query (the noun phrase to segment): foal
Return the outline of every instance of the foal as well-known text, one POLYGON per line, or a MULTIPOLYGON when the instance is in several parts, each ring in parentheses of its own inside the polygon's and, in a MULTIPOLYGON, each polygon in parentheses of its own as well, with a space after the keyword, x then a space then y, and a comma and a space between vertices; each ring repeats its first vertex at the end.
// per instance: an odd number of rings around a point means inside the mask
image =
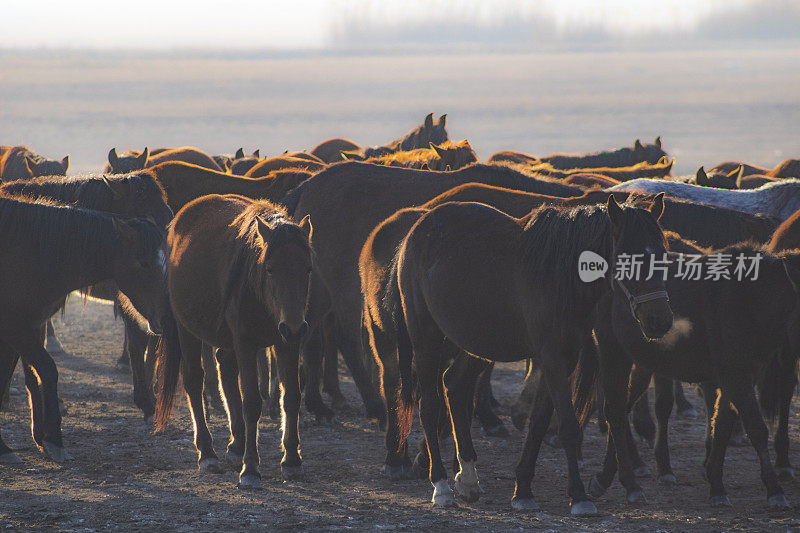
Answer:
MULTIPOLYGON (((62 304, 69 292, 107 280, 114 280, 135 306, 150 322, 151 329, 159 332, 171 316, 166 291, 165 255, 162 232, 150 221, 124 218, 90 210, 54 205, 43 201, 27 202, 18 199, 0 198, 0 279, 0 391, 5 391, 18 359, 22 358, 32 411, 32 430, 34 441, 47 455, 59 462, 71 457, 63 446, 57 391, 58 374, 54 361, 43 346, 45 323, 62 304)), ((17 458, 0 438, 0 462, 19 462, 17 458)))
POLYGON ((468 501, 476 501, 480 491, 475 467, 476 455, 471 442, 469 411, 475 380, 488 361, 516 361, 539 356, 546 386, 539 388, 523 456, 517 468, 516 490, 512 505, 517 509, 536 509, 530 486, 540 443, 555 407, 559 420, 559 434, 567 456, 572 515, 596 514, 579 477, 577 454, 579 431, 570 396, 568 377, 576 363, 581 341, 590 328, 590 317, 597 301, 613 287, 616 297, 627 303, 647 336, 660 337, 673 325, 663 281, 610 281, 602 276, 585 282, 579 277, 579 258, 585 251, 603 258, 607 268, 614 268, 616 254, 664 255, 666 244, 657 220, 663 209, 663 197, 658 196, 648 210, 625 205, 620 207, 611 196, 607 205, 568 209, 544 205, 519 220, 480 203, 451 203, 435 208, 417 221, 402 243, 396 260, 399 296, 404 316, 399 329, 398 349, 401 380, 399 420, 405 437, 410 428, 413 399, 412 362, 416 369, 420 398, 420 413, 430 455, 430 481, 434 486, 433 503, 440 507, 455 503, 441 458, 436 430, 439 413, 438 390, 442 381, 441 348, 446 339, 469 354, 458 358, 444 375, 445 398, 451 418, 460 470, 455 481, 457 494, 468 501), (452 380, 456 365, 472 368, 470 379, 452 380))
MULTIPOLYGON (((205 343, 219 348, 216 354, 231 432, 227 455, 236 465, 243 463, 239 478, 240 487, 260 487, 257 427, 261 412, 257 365, 267 346, 275 349, 282 394, 284 456, 281 464, 283 477, 288 478, 301 474, 298 429, 300 390, 298 371, 299 345, 309 329, 305 321, 311 266, 311 225, 307 217, 297 225, 289 219, 284 210, 265 200, 256 201, 237 195, 208 195, 189 203, 177 213, 168 236, 171 252, 168 269, 170 299, 177 321, 182 354, 180 360, 184 386, 193 418, 199 469, 217 472, 221 469, 206 422, 203 400, 203 369, 201 363, 201 344, 205 343)), ((163 360, 163 384, 158 397, 156 419, 157 429, 163 429, 168 421, 178 378, 178 360, 163 360)))

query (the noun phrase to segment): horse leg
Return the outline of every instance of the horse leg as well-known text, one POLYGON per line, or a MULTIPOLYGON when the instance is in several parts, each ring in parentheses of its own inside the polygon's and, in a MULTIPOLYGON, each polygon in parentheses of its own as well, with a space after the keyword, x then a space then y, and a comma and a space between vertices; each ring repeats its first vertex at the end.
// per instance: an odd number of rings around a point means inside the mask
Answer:
POLYGON ((684 391, 682 382, 679 380, 674 380, 673 385, 673 394, 678 416, 686 418, 695 418, 699 415, 696 410, 686 397, 684 391))
POLYGON ((529 425, 523 450, 518 464, 515 470, 515 489, 511 507, 520 511, 535 511, 540 508, 533 497, 531 485, 534 477, 535 468, 543 437, 549 426, 553 411, 553 405, 550 396, 545 387, 541 386, 541 373, 531 370, 526 378, 534 391, 533 403, 531 408, 529 425))
MULTIPOLYGON (((4 391, 8 389, 19 357, 11 347, 0 340, 0 391, 4 391)), ((0 464, 13 464, 21 462, 18 456, 5 443, 0 434, 0 464)), ((0 412, 3 408, 4 398, 4 394, 0 394, 0 412)))
POLYGON ((534 365, 530 363, 530 359, 526 360, 527 371, 524 379, 523 386, 515 403, 512 408, 512 413, 511 417, 512 423, 517 429, 521 431, 525 428, 525 424, 530 416, 533 403, 536 393, 536 384, 539 380, 535 379, 535 369, 534 365))
POLYGON ((702 464, 706 468, 711 451, 713 431, 712 422, 715 414, 717 393, 717 389, 709 382, 701 382, 699 385, 699 390, 704 403, 706 415, 706 423, 704 443, 705 447, 705 456, 702 464))
POLYGON ((222 469, 213 447, 213 440, 206 423, 205 408, 203 397, 204 371, 202 366, 201 355, 202 342, 179 324, 178 329, 178 336, 182 353, 181 366, 184 390, 187 396, 194 426, 195 445, 198 452, 198 468, 202 471, 206 471, 214 473, 221 473, 222 469))
MULTIPOLYGON (((319 325, 311 329, 308 339, 302 347, 303 355, 303 363, 305 382, 304 386, 305 404, 309 412, 314 414, 318 423, 330 423, 335 415, 334 411, 326 406, 321 396, 319 384, 319 377, 322 370, 323 358, 325 347, 323 325, 319 325)), ((280 361, 277 366, 280 370, 280 361)))
POLYGON ((260 353, 257 359, 257 366, 259 391, 262 401, 262 416, 269 416, 269 410, 271 402, 270 395, 270 362, 269 360, 271 347, 260 353))
POLYGON ((788 428, 791 404, 795 387, 797 384, 797 375, 795 371, 796 362, 793 362, 792 367, 780 373, 777 380, 778 424, 774 439, 774 446, 776 454, 775 466, 775 470, 781 481, 789 481, 794 479, 794 472, 789 460, 789 439, 788 428))
POLYGON ((203 342, 201 350, 201 358, 204 371, 204 398, 207 407, 212 407, 219 410, 225 410, 220 395, 220 385, 218 381, 218 374, 216 367, 215 347, 214 347, 203 342))
POLYGON ((277 360, 274 348, 270 347, 266 351, 267 360, 269 368, 269 395, 270 399, 269 414, 270 418, 275 420, 280 419, 281 415, 280 399, 279 380, 277 366, 277 360))
POLYGON ((71 459, 71 454, 64 448, 61 430, 61 416, 57 391, 58 379, 58 370, 51 356, 44 348, 43 338, 44 328, 36 328, 22 333, 12 345, 21 356, 31 403, 32 415, 32 431, 35 441, 50 458, 59 463, 71 459))
MULTIPOLYGON (((126 326, 124 330, 123 350, 115 365, 116 370, 122 372, 126 373, 130 371, 130 358, 128 348, 128 330, 126 326)), ((116 300, 114 306, 114 316, 125 316, 125 314, 116 300)))
MULTIPOLYGON (((736 419, 735 414, 731 407, 729 398, 725 390, 721 389, 718 393, 714 393, 715 401, 714 406, 710 411, 713 415, 710 426, 711 430, 711 436, 705 466, 705 475, 710 485, 710 497, 712 506, 730 506, 731 504, 726 492, 722 479, 722 471, 726 450, 736 419)), ((706 390, 709 396, 711 391, 706 390)))
POLYGON ((668 436, 668 424, 674 401, 673 396, 674 388, 673 383, 681 383, 656 375, 654 376, 655 390, 655 410, 658 427, 654 453, 656 458, 658 473, 658 478, 661 483, 673 487, 676 483, 676 479, 671 468, 669 451, 668 436))
POLYGON ((360 295, 352 302, 345 302, 349 305, 340 305, 336 310, 337 338, 337 345, 358 389, 366 408, 366 414, 368 418, 375 419, 381 424, 385 423, 385 407, 381 398, 373 384, 370 375, 364 367, 360 334, 361 304, 360 295))
POLYGON ((148 374, 145 365, 145 358, 148 345, 148 334, 142 331, 136 323, 123 314, 123 319, 125 330, 125 348, 129 354, 133 383, 133 391, 134 403, 142 412, 147 424, 151 424, 155 410, 155 401, 152 384, 152 374, 148 374))
POLYGON ((572 515, 592 515, 597 513, 597 509, 589 498, 580 477, 578 465, 578 442, 580 435, 580 429, 571 399, 569 381, 568 377, 570 373, 565 364, 572 354, 563 348, 545 345, 541 353, 543 381, 550 393, 554 408, 558 417, 558 434, 566 455, 569 481, 570 511, 572 515))
MULTIPOLYGON (((261 484, 261 476, 258 470, 260 460, 258 452, 258 425, 262 408, 262 401, 259 390, 258 377, 258 365, 257 361, 261 353, 261 349, 242 342, 236 338, 234 351, 238 369, 238 381, 242 399, 242 412, 244 416, 245 436, 245 449, 242 467, 239 477, 239 488, 259 488, 261 484)), ((298 387, 298 405, 299 403, 299 385, 298 387)))
POLYGON ((242 408, 243 402, 238 383, 239 370, 235 355, 231 350, 218 349, 215 355, 217 362, 220 387, 229 421, 230 437, 226 452, 226 459, 237 468, 241 468, 245 447, 245 428, 242 408))
POLYGON ((759 459, 761 472, 761 478, 766 488, 769 505, 775 508, 790 508, 789 504, 780 485, 770 460, 768 447, 769 433, 760 412, 752 385, 744 382, 730 387, 731 398, 735 407, 739 411, 741 420, 759 459))
POLYGON ((338 361, 339 357, 335 339, 336 335, 335 316, 332 313, 327 315, 322 325, 323 339, 323 383, 322 390, 330 397, 332 406, 337 409, 341 409, 347 407, 347 401, 340 389, 338 369, 338 361))
POLYGON ((485 361, 463 353, 456 357, 454 361, 444 374, 443 379, 443 390, 452 426, 459 471, 456 475, 454 484, 455 494, 467 502, 473 502, 478 501, 481 491, 475 466, 477 458, 471 435, 471 427, 473 399, 476 393, 476 383, 483 372, 492 366, 485 361))
POLYGON ((52 318, 49 318, 46 324, 46 332, 45 349, 53 355, 66 354, 64 349, 57 336, 52 322, 52 318))
POLYGON ((647 393, 648 383, 645 389, 633 406, 632 411, 633 411, 632 418, 634 428, 636 432, 647 445, 652 449, 655 441, 656 427, 651 415, 649 397, 647 393))
MULTIPOLYGON (((643 437, 651 449, 655 438, 655 425, 652 420, 649 405, 648 391, 652 378, 652 371, 635 364, 630 371, 628 397, 626 408, 626 413, 633 411, 634 426, 639 422, 638 433, 643 437)), ((644 462, 640 456, 629 425, 627 425, 628 450, 633 468, 634 476, 639 477, 647 477, 651 476, 651 470, 644 462)))
POLYGON ((301 400, 299 378, 299 353, 297 348, 284 345, 275 345, 275 349, 282 392, 281 398, 283 427, 282 444, 284 455, 281 462, 281 472, 284 479, 296 479, 302 476, 302 459, 299 452, 299 413, 301 400))
POLYGON ((493 402, 496 403, 493 396, 491 382, 491 374, 495 363, 490 363, 481 374, 478 383, 475 393, 475 415, 481 424, 487 436, 504 437, 508 436, 508 431, 505 427, 502 420, 495 413, 493 409, 493 402))

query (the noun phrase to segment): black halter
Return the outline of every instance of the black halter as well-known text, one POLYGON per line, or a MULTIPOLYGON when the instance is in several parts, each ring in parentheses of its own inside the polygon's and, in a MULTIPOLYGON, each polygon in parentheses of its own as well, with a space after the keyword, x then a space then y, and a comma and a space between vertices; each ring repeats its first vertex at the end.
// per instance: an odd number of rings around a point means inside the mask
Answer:
MULTIPOLYGON (((638 320, 636 314, 636 310, 639 305, 646 302, 663 298, 669 301, 668 293, 663 289, 634 296, 625 286, 622 281, 614 277, 614 279, 628 301, 632 316, 638 320)), ((615 286, 612 283, 612 288, 615 286)))

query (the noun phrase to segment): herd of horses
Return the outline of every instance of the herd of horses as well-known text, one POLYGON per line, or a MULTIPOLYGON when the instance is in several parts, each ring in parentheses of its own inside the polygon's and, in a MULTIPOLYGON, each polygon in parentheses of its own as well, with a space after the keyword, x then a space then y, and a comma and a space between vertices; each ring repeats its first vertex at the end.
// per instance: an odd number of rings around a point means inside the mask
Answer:
MULTIPOLYGON (((659 482, 677 483, 669 461, 668 422, 676 400, 687 409, 680 382, 699 383, 708 415, 704 467, 713 505, 730 505, 721 476, 726 450, 740 423, 757 454, 770 507, 789 507, 779 481, 791 479, 788 425, 800 347, 800 163, 796 158, 770 169, 729 161, 689 176, 671 176, 672 164, 660 141, 590 154, 558 154, 542 157, 503 150, 481 163, 468 141, 450 142, 444 114, 436 121, 431 113, 410 133, 384 146, 364 147, 345 139, 330 139, 311 149, 262 158, 260 152, 211 155, 190 147, 108 153, 108 163, 101 173, 66 177, 70 159, 49 160, 22 146, 0 146, 0 394, 6 391, 20 359, 30 400, 32 437, 44 454, 59 462, 72 458, 63 444, 54 354, 62 350, 50 320, 72 291, 114 303, 126 326, 122 359, 133 373, 134 401, 158 432, 168 425, 181 380, 192 416, 200 471, 223 472, 205 417, 209 402, 223 402, 231 430, 225 460, 240 469, 239 487, 259 488, 258 422, 263 413, 282 417, 282 474, 287 480, 303 476, 299 431, 300 400, 317 420, 328 421, 344 400, 338 384, 338 356, 345 361, 370 417, 385 431, 384 474, 392 479, 429 478, 436 507, 453 505, 457 497, 474 503, 482 495, 470 429, 475 416, 489 435, 507 435, 491 390, 493 362, 527 361, 529 370, 512 421, 528 431, 515 475, 514 510, 536 510, 532 479, 542 442, 556 442, 565 449, 571 514, 596 514, 593 498, 605 492, 617 474, 631 504, 646 500, 636 478, 649 473, 638 453, 628 417, 633 411, 635 431, 654 444, 659 482), (712 263, 722 254, 761 257, 757 278, 685 279, 677 274, 678 254, 692 254, 700 264, 712 263), (582 429, 594 412, 608 437, 603 467, 585 487, 580 475, 582 429), (668 261, 669 276, 622 279, 614 271, 620 256, 668 261), (610 264, 607 274, 589 282, 579 279, 579 257, 589 251, 610 264), (407 440, 417 408, 425 437, 413 461, 407 440), (452 434, 455 446, 452 489, 441 454, 440 441, 452 434), (777 418, 774 466, 770 458, 765 418, 777 418), (644 393, 655 385, 655 424, 644 393)), ((22 462, 0 437, 0 465, 22 462)))

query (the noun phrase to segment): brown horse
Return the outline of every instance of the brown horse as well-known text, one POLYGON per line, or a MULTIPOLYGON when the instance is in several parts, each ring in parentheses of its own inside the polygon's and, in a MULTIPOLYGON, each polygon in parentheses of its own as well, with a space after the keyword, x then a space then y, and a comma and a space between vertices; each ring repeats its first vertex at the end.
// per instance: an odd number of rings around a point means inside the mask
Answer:
POLYGON ((317 172, 325 168, 326 164, 304 158, 284 155, 265 159, 260 161, 244 174, 245 177, 254 178, 264 177, 274 171, 281 170, 296 170, 312 172, 317 172))
POLYGON ((65 176, 69 168, 69 155, 65 156, 61 161, 49 160, 42 156, 35 153, 25 146, 7 147, 0 158, 0 181, 10 181, 20 179, 28 179, 41 176, 65 176))
MULTIPOLYGON (((655 342, 644 337, 619 303, 606 300, 599 305, 595 329, 609 431, 607 452, 602 471, 591 480, 590 493, 599 497, 612 482, 617 468, 629 502, 644 501, 644 496, 631 471, 631 439, 626 413, 646 390, 654 373, 663 378, 695 382, 711 382, 705 398, 709 415, 713 414, 706 442, 705 474, 710 485, 711 505, 731 505, 721 478, 726 449, 738 411, 758 457, 770 507, 789 508, 769 458, 768 435, 753 389, 757 377, 788 341, 796 349, 799 341, 797 324, 800 319, 800 253, 772 255, 761 245, 742 243, 709 253, 690 247, 692 253, 700 253, 696 264, 712 265, 717 253, 751 258, 759 254, 758 275, 739 279, 731 272, 728 278, 694 280, 677 275, 681 263, 673 256, 666 284, 675 313, 690 325, 668 342, 655 342)), ((659 428, 656 449, 659 476, 664 483, 675 484, 675 478, 670 466, 667 442, 667 424, 672 405, 671 384, 662 382, 656 397, 659 428)))
POLYGON ((238 195, 209 195, 191 202, 177 213, 167 238, 172 249, 167 270, 170 298, 177 321, 182 357, 163 361, 164 378, 157 405, 157 429, 163 429, 168 421, 180 367, 193 418, 199 469, 219 472, 220 468, 206 422, 202 397, 203 375, 200 353, 202 343, 218 347, 216 356, 231 430, 228 457, 235 462, 243 464, 238 483, 243 487, 260 486, 257 428, 262 406, 258 383, 258 359, 263 358, 264 348, 274 346, 282 392, 284 456, 281 465, 284 477, 289 478, 301 474, 298 431, 300 392, 298 370, 299 344, 309 329, 305 319, 311 265, 311 225, 306 217, 297 225, 289 219, 284 210, 267 201, 254 201, 238 195))
POLYGON ((283 202, 292 216, 298 219, 310 214, 317 229, 315 237, 316 270, 320 276, 312 280, 312 294, 324 309, 309 308, 309 320, 312 330, 309 341, 303 348, 304 361, 308 367, 305 403, 311 412, 329 415, 318 392, 318 375, 312 370, 321 364, 322 337, 320 327, 329 309, 335 316, 337 345, 354 378, 370 417, 381 419, 386 415, 383 403, 364 368, 361 346, 361 312, 362 302, 358 272, 358 258, 366 238, 376 225, 399 209, 420 204, 457 185, 477 181, 554 195, 580 195, 582 190, 553 180, 535 179, 503 166, 474 164, 452 172, 439 172, 380 166, 357 162, 343 162, 316 174, 287 195, 283 202))
POLYGON ((255 199, 265 199, 277 203, 289 192, 311 176, 309 172, 297 170, 280 170, 263 177, 255 179, 231 175, 182 162, 166 162, 150 168, 142 172, 154 176, 167 193, 167 200, 174 213, 193 200, 208 194, 236 194, 255 199))
POLYGON ((446 114, 440 116, 439 120, 434 123, 433 117, 433 113, 429 113, 425 118, 422 124, 404 136, 385 145, 371 147, 364 149, 363 154, 365 158, 369 158, 396 152, 401 151, 407 151, 422 148, 428 148, 430 144, 441 144, 449 139, 446 129, 446 114))
POLYGON ((470 164, 478 162, 477 156, 467 140, 456 143, 448 141, 439 145, 431 143, 430 147, 406 151, 401 151, 367 159, 365 162, 374 164, 441 171, 459 169, 470 164))
MULTIPOLYGON (((107 280, 114 280, 135 306, 148 320, 151 330, 170 332, 171 316, 166 290, 165 254, 163 232, 150 221, 120 217, 97 211, 52 204, 43 200, 28 202, 17 199, 0 198, 0 292, 3 302, 0 306, 0 390, 5 391, 18 359, 22 357, 32 414, 32 430, 34 441, 47 455, 59 462, 71 457, 63 446, 57 390, 58 373, 54 362, 43 346, 45 323, 62 304, 69 292, 107 280)), ((0 439, 0 462, 19 462, 11 451, 0 439)))
POLYGON ((502 151, 494 154, 487 160, 487 163, 498 163, 507 162, 530 166, 538 165, 542 163, 537 157, 524 153, 512 151, 502 151))
POLYGON ((459 466, 455 484, 457 494, 468 501, 476 501, 480 492, 475 466, 476 456, 470 437, 471 402, 477 377, 489 361, 516 361, 539 357, 545 384, 537 398, 522 458, 517 468, 517 482, 513 504, 516 509, 536 509, 530 487, 539 446, 554 407, 559 418, 559 436, 566 450, 572 515, 596 514, 578 474, 577 451, 579 431, 570 396, 568 377, 576 364, 581 341, 589 331, 591 314, 598 300, 609 292, 630 306, 630 312, 648 337, 661 338, 673 324, 663 280, 619 281, 601 276, 582 280, 578 271, 588 252, 601 257, 612 270, 620 253, 662 256, 667 246, 657 220, 663 210, 662 195, 647 209, 618 205, 611 196, 605 205, 568 209, 544 205, 519 220, 479 203, 448 203, 431 210, 416 223, 402 243, 396 259, 397 290, 387 297, 394 307, 401 305, 404 319, 399 323, 398 351, 401 380, 399 417, 403 435, 410 430, 415 381, 420 395, 420 416, 428 444, 434 506, 455 504, 438 446, 439 395, 441 381, 453 428, 459 466), (456 359, 442 378, 441 344, 452 343, 469 354, 456 359), (468 378, 452 379, 454 367, 469 368, 468 378))
POLYGON ((116 147, 110 150, 108 156, 108 163, 102 172, 113 174, 122 174, 151 167, 164 162, 173 161, 180 161, 204 167, 213 170, 224 172, 223 168, 218 165, 212 158, 203 152, 193 147, 185 147, 170 149, 161 149, 152 152, 146 147, 142 152, 130 151, 121 156, 117 154, 116 147))
MULTIPOLYGON (((167 205, 164 191, 154 177, 146 173, 136 173, 109 177, 92 175, 67 178, 51 177, 35 178, 31 180, 10 182, 0 187, 0 196, 50 200, 63 204, 96 210, 123 216, 150 219, 164 231, 172 218, 172 211, 167 205)), ((152 366, 145 365, 145 353, 148 343, 146 321, 129 305, 119 307, 126 330, 122 358, 127 364, 130 360, 134 385, 134 402, 143 412, 145 419, 151 419, 156 408, 152 391, 152 366)), ((106 282, 82 291, 91 298, 115 302, 119 299, 119 289, 114 283, 106 282)), ((51 353, 63 351, 52 327, 52 321, 48 320, 47 348, 51 353)), ((151 342, 149 347, 154 350, 156 344, 151 342)))
POLYGON ((604 188, 611 187, 620 183, 620 181, 602 174, 596 173, 582 173, 571 174, 562 180, 567 184, 579 186, 586 188, 604 188))
POLYGON ((310 151, 311 154, 328 164, 336 163, 342 161, 342 152, 361 152, 363 148, 359 145, 346 139, 338 138, 333 138, 322 142, 310 151))
POLYGON ((788 178, 800 178, 800 159, 787 159, 771 170, 765 173, 766 176, 785 179, 788 178))
POLYGON ((548 163, 542 163, 532 166, 522 165, 526 171, 554 178, 565 179, 576 174, 598 174, 619 182, 642 178, 662 179, 670 175, 674 161, 668 161, 666 157, 662 157, 659 161, 654 164, 643 162, 628 166, 612 167, 592 167, 563 170, 555 168, 548 163))
POLYGON ((259 148, 256 150, 249 156, 244 153, 243 148, 240 147, 233 156, 228 167, 231 174, 238 175, 244 175, 261 160, 259 148))
POLYGON ((654 165, 667 155, 662 149, 660 136, 655 139, 654 144, 644 145, 637 139, 632 147, 626 147, 611 151, 605 151, 588 154, 555 154, 538 158, 543 163, 549 163, 554 169, 566 170, 578 168, 621 167, 632 166, 644 162, 654 165))

